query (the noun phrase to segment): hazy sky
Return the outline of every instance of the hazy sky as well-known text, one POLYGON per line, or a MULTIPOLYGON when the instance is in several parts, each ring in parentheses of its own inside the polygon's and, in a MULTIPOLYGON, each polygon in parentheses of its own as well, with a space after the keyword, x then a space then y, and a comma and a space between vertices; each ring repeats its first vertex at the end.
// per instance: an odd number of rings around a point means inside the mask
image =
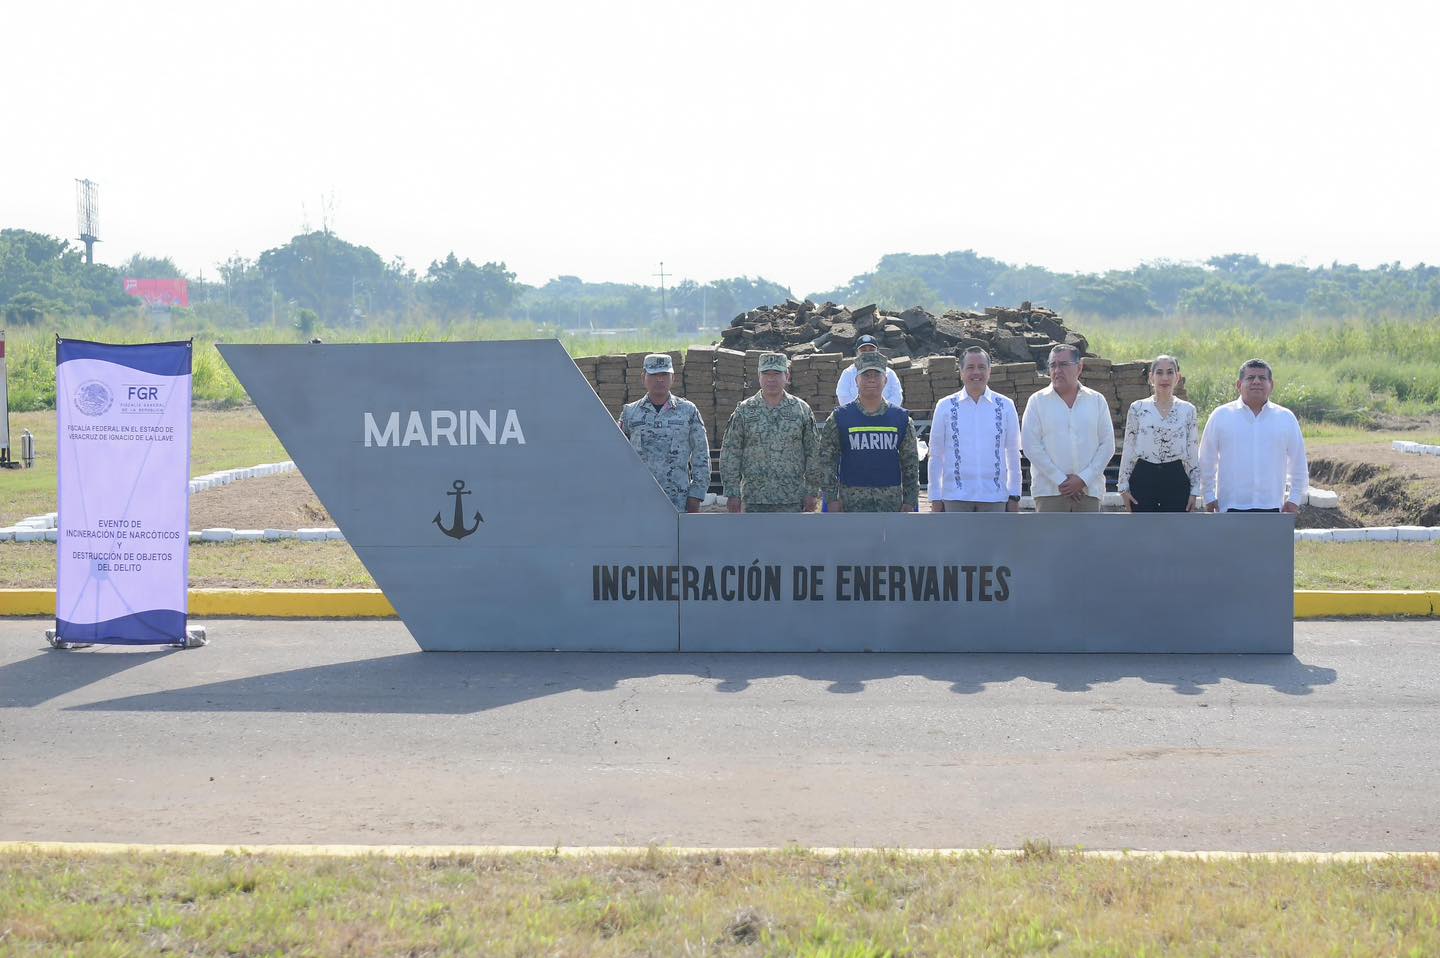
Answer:
POLYGON ((679 279, 761 274, 803 294, 840 285, 887 253, 962 250, 1064 270, 1099 270, 1156 258, 1197 259, 1232 250, 1293 262, 1440 262, 1440 72, 1435 65, 1440 5, 1415 2, 886 2, 334 3, 6 3, 0 6, 0 60, 7 78, 0 149, 0 225, 74 236, 74 177, 101 184, 101 261, 115 263, 135 252, 170 256, 192 276, 237 252, 250 258, 327 217, 340 236, 422 269, 449 250, 478 261, 503 259, 528 284, 571 273, 588 280, 653 283, 658 260, 679 279))

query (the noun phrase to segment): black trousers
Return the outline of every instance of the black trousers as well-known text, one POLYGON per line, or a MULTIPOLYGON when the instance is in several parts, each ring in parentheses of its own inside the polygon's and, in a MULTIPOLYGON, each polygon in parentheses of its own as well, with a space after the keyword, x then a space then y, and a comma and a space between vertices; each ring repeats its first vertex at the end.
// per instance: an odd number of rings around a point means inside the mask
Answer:
POLYGON ((1130 480, 1130 493, 1136 500, 1131 512, 1185 512, 1190 494, 1190 482, 1182 462, 1177 460, 1159 464, 1140 459, 1135 464, 1130 480))

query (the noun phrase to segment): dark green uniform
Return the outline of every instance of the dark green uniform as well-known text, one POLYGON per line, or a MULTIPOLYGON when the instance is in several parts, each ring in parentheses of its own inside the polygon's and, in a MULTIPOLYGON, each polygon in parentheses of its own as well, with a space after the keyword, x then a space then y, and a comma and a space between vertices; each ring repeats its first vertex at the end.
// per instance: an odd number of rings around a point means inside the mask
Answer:
POLYGON ((719 464, 724 496, 741 498, 747 512, 790 512, 800 510, 805 498, 818 493, 818 447, 812 411, 808 404, 787 392, 778 405, 772 408, 759 393, 740 402, 730 418, 722 441, 719 464))

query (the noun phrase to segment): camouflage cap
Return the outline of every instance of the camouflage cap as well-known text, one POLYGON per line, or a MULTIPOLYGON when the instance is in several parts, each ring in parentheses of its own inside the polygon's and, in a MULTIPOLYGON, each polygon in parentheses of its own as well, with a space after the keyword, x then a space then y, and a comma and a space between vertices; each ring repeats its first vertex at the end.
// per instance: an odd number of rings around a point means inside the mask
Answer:
POLYGON ((672 357, 666 353, 647 354, 644 360, 644 373, 649 374, 661 374, 674 372, 672 357))
POLYGON ((869 370, 885 371, 888 367, 888 361, 884 355, 876 351, 858 354, 854 364, 856 369, 857 376, 869 370))
POLYGON ((787 372, 789 367, 789 359, 785 354, 777 352, 766 352, 759 356, 758 367, 759 372, 773 371, 778 372, 787 372))

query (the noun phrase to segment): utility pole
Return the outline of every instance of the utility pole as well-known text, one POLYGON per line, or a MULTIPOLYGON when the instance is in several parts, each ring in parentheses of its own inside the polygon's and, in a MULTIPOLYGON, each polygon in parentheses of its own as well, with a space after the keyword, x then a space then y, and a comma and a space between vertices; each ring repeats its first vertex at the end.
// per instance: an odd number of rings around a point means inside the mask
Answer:
POLYGON ((660 316, 662 321, 666 318, 665 289, 665 279, 667 275, 664 270, 664 265, 662 260, 659 265, 661 270, 656 274, 651 274, 658 276, 660 280, 661 310, 660 316))

